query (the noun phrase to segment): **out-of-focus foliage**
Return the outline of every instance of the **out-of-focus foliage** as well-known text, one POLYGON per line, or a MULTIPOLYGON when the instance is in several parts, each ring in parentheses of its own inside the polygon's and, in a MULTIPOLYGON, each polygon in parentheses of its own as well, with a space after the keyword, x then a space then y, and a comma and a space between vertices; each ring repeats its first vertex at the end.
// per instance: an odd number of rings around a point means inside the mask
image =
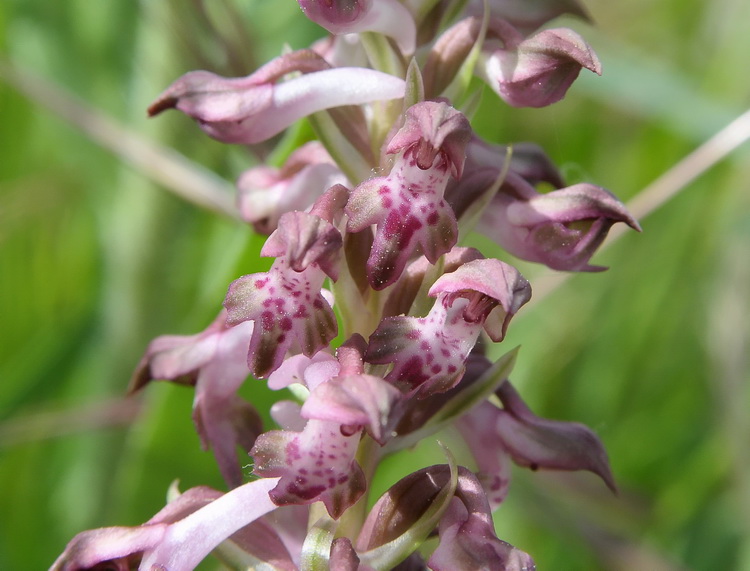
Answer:
MULTIPOLYGON (((183 488, 200 484, 223 486, 211 455, 201 452, 190 419, 190 390, 156 383, 134 402, 122 400, 132 370, 149 339, 163 333, 189 334, 201 330, 214 315, 232 278, 257 270, 260 241, 238 223, 201 210, 172 196, 3 80, 0 91, 0 569, 45 569, 77 531, 95 526, 142 523, 162 506, 169 482, 179 477, 183 488)), ((663 208, 642 220, 643 235, 631 234, 593 260, 609 269, 608 273, 580 275, 516 318, 504 346, 522 345, 514 380, 537 414, 587 423, 606 443, 621 492, 616 498, 590 476, 516 472, 508 501, 496 515, 499 536, 533 555, 541 569, 750 569, 750 405, 748 360, 750 303, 750 156, 747 145, 687 187, 663 208)), ((733 0, 612 3, 588 0, 596 28, 578 23, 604 63, 604 77, 582 77, 563 102, 544 109, 512 110, 486 92, 474 121, 482 135, 500 142, 528 140, 544 145, 572 183, 587 179, 628 199, 743 111, 749 100, 750 4, 733 0)), ((174 78, 195 67, 231 75, 247 74, 285 47, 305 48, 320 32, 300 15, 295 1, 54 2, 11 0, 0 4, 0 50, 5 79, 8 64, 48 79, 146 139, 172 147, 230 181, 256 160, 250 152, 214 143, 178 113, 147 122, 144 107, 174 78)), ((534 284, 543 282, 550 271, 518 264, 534 284)), ((262 408, 268 394, 258 382, 244 390, 262 408)))

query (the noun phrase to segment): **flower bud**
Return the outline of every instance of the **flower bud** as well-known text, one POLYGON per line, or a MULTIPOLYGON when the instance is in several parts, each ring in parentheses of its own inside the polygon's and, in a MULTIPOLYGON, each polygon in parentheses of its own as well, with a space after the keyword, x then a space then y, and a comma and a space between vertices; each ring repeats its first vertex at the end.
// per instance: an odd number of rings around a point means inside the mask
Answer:
POLYGON ((483 49, 485 55, 484 68, 480 70, 491 88, 508 104, 515 107, 544 107, 562 99, 583 67, 601 75, 601 66, 597 57, 589 45, 575 32, 566 28, 548 29, 524 40, 517 30, 513 30, 507 22, 495 21, 491 30, 497 34, 486 42, 483 49))

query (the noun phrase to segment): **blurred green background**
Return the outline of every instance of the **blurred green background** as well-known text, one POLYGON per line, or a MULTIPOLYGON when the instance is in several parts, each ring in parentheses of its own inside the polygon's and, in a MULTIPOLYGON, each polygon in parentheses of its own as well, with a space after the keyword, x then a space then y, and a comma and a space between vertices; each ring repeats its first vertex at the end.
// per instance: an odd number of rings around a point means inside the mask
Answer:
MULTIPOLYGON (((295 2, 154 0, 139 2, 7 0, 0 5, 0 521, 0 570, 46 569, 75 533, 90 527, 140 524, 161 508, 168 484, 223 486, 212 456, 201 451, 190 420, 191 390, 156 382, 136 401, 122 399, 130 375, 150 338, 163 333, 190 334, 203 329, 218 309, 230 280, 260 268, 256 258, 262 242, 238 223, 185 202, 154 182, 165 170, 162 162, 149 162, 152 142, 173 149, 230 183, 256 159, 244 149, 215 143, 177 112, 147 121, 144 109, 176 76, 199 67, 227 75, 246 75, 285 47, 304 48, 321 32, 301 16, 295 2), (95 138, 59 118, 77 106, 111 119, 100 124, 81 114, 95 138), (102 147, 96 136, 117 145, 134 136, 135 158, 127 159, 102 147), (30 84, 28 73, 50 83, 30 84)), ((750 302, 750 155, 747 144, 687 186, 663 207, 641 220, 644 234, 631 233, 593 260, 612 268, 604 274, 578 275, 516 318, 503 349, 523 345, 513 380, 537 414, 583 422, 595 429, 608 449, 621 494, 614 498, 594 476, 515 472, 509 498, 496 515, 499 536, 533 554, 540 570, 750 569, 750 406, 748 361, 750 302)), ((750 3, 740 0, 632 0, 626 3, 588 0, 596 28, 577 23, 604 63, 603 78, 584 73, 563 102, 542 110, 512 110, 487 92, 473 124, 484 137, 503 142, 529 140, 542 144, 572 182, 591 180, 628 200, 746 109, 750 101, 750 3)), ((519 264, 534 286, 553 272, 519 264)), ((258 384, 245 388, 261 408, 268 398, 258 384)))

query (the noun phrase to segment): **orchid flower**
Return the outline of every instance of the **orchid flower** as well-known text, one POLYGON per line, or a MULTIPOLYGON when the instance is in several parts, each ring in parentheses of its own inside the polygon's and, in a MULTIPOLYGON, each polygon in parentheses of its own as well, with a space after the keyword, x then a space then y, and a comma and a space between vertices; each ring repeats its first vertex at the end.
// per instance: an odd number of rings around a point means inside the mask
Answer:
POLYGON ((607 268, 587 264, 591 257, 604 240, 613 223, 623 222, 635 230, 640 230, 638 223, 629 213, 623 204, 605 189, 594 185, 583 183, 545 193, 538 193, 528 182, 510 172, 506 181, 485 212, 478 226, 478 230, 494 239, 508 251, 522 259, 542 263, 553 269, 571 271, 600 271, 607 268))
POLYGON ((373 288, 381 289, 396 281, 409 260, 421 251, 432 264, 454 246, 457 238, 457 227, 454 213, 442 197, 450 177, 460 178, 463 166, 464 150, 470 135, 469 124, 465 117, 445 103, 424 102, 409 108, 404 125, 391 139, 385 153, 397 155, 390 175, 370 179, 357 186, 352 192, 346 210, 349 219, 347 227, 349 232, 361 232, 373 224, 377 225, 374 244, 367 263, 368 278, 373 288))
POLYGON ((530 297, 530 285, 514 268, 498 260, 484 259, 466 263, 453 272, 445 274, 431 287, 429 294, 438 298, 427 317, 386 317, 371 337, 366 359, 371 363, 395 365, 385 378, 408 392, 418 392, 423 396, 450 389, 457 384, 464 372, 464 363, 483 328, 498 342, 504 337, 510 319, 530 297))
POLYGON ((483 46, 484 64, 478 69, 490 87, 507 103, 515 107, 543 107, 561 100, 583 67, 601 76, 601 64, 590 46, 575 32, 567 28, 547 29, 525 39, 520 32, 503 20, 491 20, 488 39, 483 46))
POLYGON ((404 97, 404 83, 402 79, 374 70, 362 68, 332 68, 321 58, 309 49, 279 57, 245 78, 224 78, 206 71, 191 72, 181 77, 165 90, 149 108, 149 115, 153 116, 173 107, 195 119, 209 136, 226 143, 252 144, 262 142, 279 133, 298 120, 318 111, 346 105, 353 105, 404 97), (277 81, 291 72, 305 73, 282 82, 277 81))
POLYGON ((235 393, 251 372, 247 368, 246 349, 253 331, 253 322, 247 322, 231 328, 226 322, 226 312, 222 311, 213 323, 202 333, 192 336, 162 336, 151 342, 133 377, 131 391, 139 390, 152 379, 167 379, 196 386, 193 410, 193 418, 204 448, 212 450, 227 483, 234 488, 242 483, 242 475, 235 450, 239 444, 247 453, 252 447, 256 438, 262 431, 260 417, 253 407, 235 393))
POLYGON ((229 323, 233 325, 247 321, 255 323, 248 351, 248 363, 255 377, 266 377, 281 365, 287 351, 298 347, 304 354, 311 356, 327 345, 337 333, 336 320, 331 307, 320 291, 326 276, 336 276, 336 256, 341 246, 341 235, 330 223, 315 215, 292 211, 281 218, 279 227, 269 238, 260 254, 278 256, 269 271, 240 277, 230 285, 225 302, 229 323))

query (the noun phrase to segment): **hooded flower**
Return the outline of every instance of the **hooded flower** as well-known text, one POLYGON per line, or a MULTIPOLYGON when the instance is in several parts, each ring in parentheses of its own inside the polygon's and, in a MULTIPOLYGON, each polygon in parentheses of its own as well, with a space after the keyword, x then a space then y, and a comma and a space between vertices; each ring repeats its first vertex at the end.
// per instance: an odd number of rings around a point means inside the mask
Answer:
POLYGON ((260 417, 253 407, 238 396, 236 391, 249 375, 246 354, 246 349, 253 331, 253 325, 251 321, 230 328, 226 322, 226 312, 222 311, 213 323, 201 334, 190 336, 161 336, 151 342, 133 377, 130 391, 136 391, 153 379, 166 379, 195 385, 195 395, 193 407, 193 419, 204 448, 212 450, 225 480, 232 488, 242 484, 242 475, 235 451, 238 445, 246 452, 250 450, 262 428, 260 417))
POLYGON ((510 253, 522 259, 542 263, 553 269, 569 271, 599 271, 606 268, 587 264, 591 257, 606 237, 611 226, 617 222, 623 222, 634 229, 640 231, 640 227, 621 202, 605 189, 591 184, 583 183, 545 193, 539 193, 525 180, 511 172, 481 218, 477 229, 494 240, 510 253))
POLYGON ((422 397, 448 390, 459 382, 464 372, 464 364, 483 327, 494 341, 501 341, 511 318, 531 296, 529 283, 512 267, 495 259, 482 259, 463 264, 458 269, 439 278, 428 293, 438 298, 427 316, 423 318, 401 316, 385 318, 371 336, 366 357, 368 362, 378 364, 394 363, 386 378, 407 393, 418 393, 422 397))
POLYGON ((165 90, 148 109, 149 115, 154 116, 168 109, 175 108, 195 119, 209 136, 226 143, 252 144, 261 142, 279 133, 299 119, 321 110, 348 105, 355 105, 403 97, 405 83, 400 78, 367 68, 332 68, 312 50, 301 50, 276 58, 245 78, 225 78, 206 71, 193 71, 181 77, 165 90), (278 81, 291 72, 304 73, 284 81, 278 81))
POLYGON ((317 384, 301 409, 301 415, 306 418, 335 421, 342 425, 342 430, 346 433, 353 433, 366 429, 373 438, 382 445, 389 436, 395 419, 391 419, 391 412, 397 403, 402 400, 401 392, 382 378, 364 373, 363 355, 366 349, 366 343, 360 335, 355 335, 336 352, 341 366, 338 374, 326 382, 317 384))
POLYGON ((251 453, 256 461, 256 473, 263 476, 280 476, 281 480, 271 494, 278 505, 299 504, 323 501, 332 517, 337 518, 360 497, 364 490, 364 474, 353 457, 364 429, 378 441, 383 442, 389 434, 391 426, 390 411, 403 396, 398 390, 381 378, 365 374, 362 356, 365 349, 364 339, 356 334, 337 350, 338 366, 334 367, 330 355, 320 353, 312 358, 296 356, 273 373, 270 380, 277 386, 288 385, 280 377, 290 377, 290 381, 303 382, 310 390, 310 395, 297 413, 300 418, 294 419, 294 411, 287 407, 281 411, 286 430, 274 431, 261 435, 251 453))
POLYGON ((463 168, 465 147, 471 132, 467 118, 445 103, 426 101, 408 108, 404 125, 391 139, 386 149, 387 154, 396 154, 391 174, 365 181, 355 188, 346 207, 346 212, 349 217, 347 228, 350 232, 361 232, 376 223, 377 228, 372 249, 367 262, 367 276, 373 288, 382 289, 397 280, 409 260, 421 252, 432 263, 454 246, 457 239, 457 227, 454 213, 442 197, 450 177, 460 178, 463 168))

